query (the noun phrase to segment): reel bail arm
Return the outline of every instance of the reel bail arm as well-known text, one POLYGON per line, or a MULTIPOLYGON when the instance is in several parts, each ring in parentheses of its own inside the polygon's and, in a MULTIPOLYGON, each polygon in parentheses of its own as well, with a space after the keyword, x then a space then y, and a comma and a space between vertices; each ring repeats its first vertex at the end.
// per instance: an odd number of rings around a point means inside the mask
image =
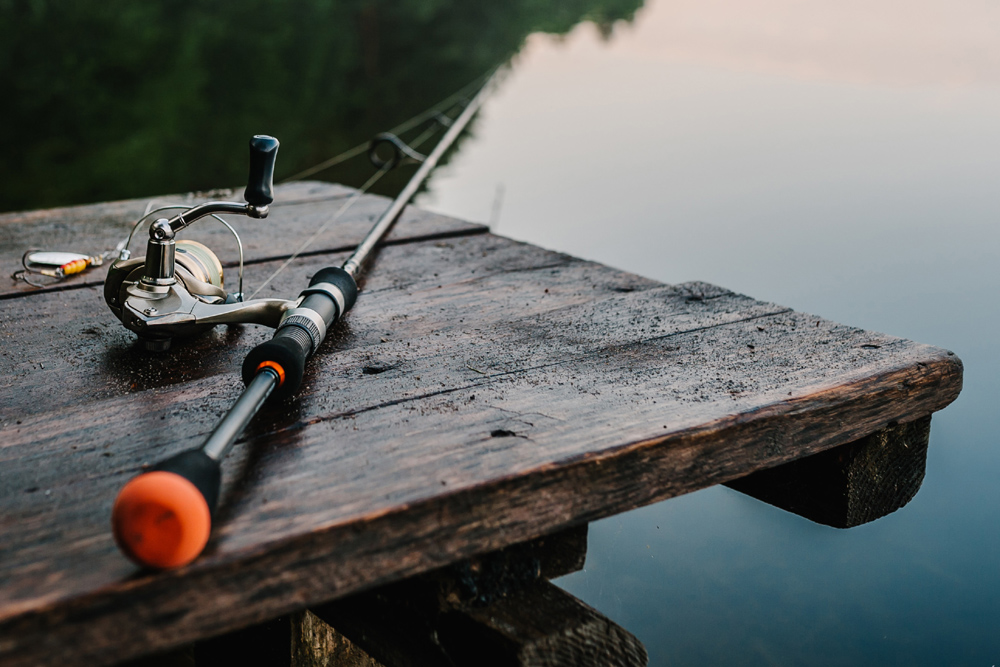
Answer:
POLYGON ((220 213, 243 215, 257 219, 267 218, 269 206, 273 201, 273 174, 279 142, 273 137, 265 135, 255 135, 250 142, 250 154, 248 184, 244 192, 245 204, 235 202, 211 201, 191 208, 169 219, 163 218, 157 220, 150 226, 146 257, 146 270, 141 281, 147 285, 171 285, 175 283, 174 272, 175 257, 174 250, 174 238, 177 233, 203 217, 220 213))

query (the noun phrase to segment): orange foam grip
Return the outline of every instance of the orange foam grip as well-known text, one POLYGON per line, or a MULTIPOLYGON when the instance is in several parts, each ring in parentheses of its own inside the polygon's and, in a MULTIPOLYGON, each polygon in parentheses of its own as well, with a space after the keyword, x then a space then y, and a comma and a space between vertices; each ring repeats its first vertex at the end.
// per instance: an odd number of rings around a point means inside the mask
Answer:
POLYGON ((121 550, 131 559, 140 565, 160 569, 178 568, 193 561, 205 547, 211 531, 211 513, 204 496, 189 480, 175 473, 163 471, 155 471, 138 475, 124 486, 115 501, 112 511, 112 526, 115 539, 121 550))

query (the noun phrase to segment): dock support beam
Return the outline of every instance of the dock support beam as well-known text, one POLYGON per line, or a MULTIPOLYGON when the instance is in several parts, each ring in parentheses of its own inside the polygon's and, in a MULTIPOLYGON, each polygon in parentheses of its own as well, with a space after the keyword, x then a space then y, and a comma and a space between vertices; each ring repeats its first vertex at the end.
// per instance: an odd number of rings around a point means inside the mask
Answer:
POLYGON ((908 423, 891 425, 859 440, 773 468, 757 472, 731 482, 727 486, 762 501, 819 523, 839 528, 849 528, 873 521, 899 509, 911 500, 919 489, 924 477, 931 421, 930 415, 908 423))
MULTIPOLYGON (((586 552, 587 526, 582 526, 467 560, 422 576, 311 609, 313 613, 385 667, 422 667, 430 665, 500 667, 583 667, 592 666, 644 667, 647 663, 647 653, 638 638, 547 580, 582 569, 586 552)), ((365 665, 370 663, 306 663, 294 667, 365 665)))
POLYGON ((214 667, 224 665, 268 664, 277 667, 646 667, 648 660, 645 648, 637 637, 547 580, 580 570, 586 558, 587 530, 586 524, 476 557, 425 574, 204 641, 178 651, 133 661, 127 667, 214 667))

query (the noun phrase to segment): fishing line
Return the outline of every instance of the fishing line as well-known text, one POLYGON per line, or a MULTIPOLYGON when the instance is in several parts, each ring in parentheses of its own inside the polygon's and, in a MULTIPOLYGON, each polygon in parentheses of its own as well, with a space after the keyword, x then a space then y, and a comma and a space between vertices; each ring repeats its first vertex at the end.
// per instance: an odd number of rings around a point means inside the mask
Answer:
POLYGON ((386 165, 373 174, 360 189, 354 192, 335 214, 328 220, 288 258, 250 295, 251 300, 259 293, 293 261, 303 252, 332 224, 351 208, 358 199, 386 173, 390 170, 390 166, 386 165))
MULTIPOLYGON (((477 88, 499 68, 495 68, 488 73, 477 78, 457 91, 425 110, 389 130, 393 134, 401 134, 425 121, 430 119, 441 113, 443 109, 449 108, 457 101, 466 97, 470 91, 477 88)), ((278 182, 283 184, 303 179, 356 156, 366 151, 370 143, 364 142, 320 163, 278 182)))
MULTIPOLYGON (((254 298, 300 255, 335 222, 341 218, 376 182, 396 165, 389 161, 380 168, 356 191, 345 202, 335 214, 318 229, 289 257, 250 295, 250 299, 254 298)), ((414 122, 408 121, 393 129, 401 133, 430 118, 440 116, 435 124, 433 124, 407 145, 411 147, 418 147, 439 131, 439 126, 448 127, 453 120, 442 113, 441 104, 447 103, 451 100, 460 96, 461 91, 446 99, 433 110, 433 114, 423 113, 413 118, 426 117, 414 122)), ((361 144, 361 148, 370 149, 370 143, 361 144)), ((357 154, 352 149, 346 153, 357 154)), ((447 108, 453 106, 453 101, 447 108)))

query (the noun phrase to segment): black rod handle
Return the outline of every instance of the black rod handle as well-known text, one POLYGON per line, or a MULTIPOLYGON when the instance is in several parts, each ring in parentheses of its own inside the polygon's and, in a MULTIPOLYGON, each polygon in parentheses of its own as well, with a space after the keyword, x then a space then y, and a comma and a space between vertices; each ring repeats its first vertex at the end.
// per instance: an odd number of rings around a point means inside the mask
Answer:
POLYGON ((354 306, 358 291, 357 285, 352 276, 341 268, 327 267, 316 273, 307 288, 300 293, 301 302, 299 306, 286 312, 272 339, 253 348, 244 360, 242 370, 243 380, 248 386, 264 368, 270 368, 279 375, 279 384, 271 395, 273 399, 282 400, 295 394, 301 385, 307 360, 318 348, 325 337, 327 330, 354 306))
POLYGON ((267 206, 273 202, 273 173, 279 144, 278 140, 273 137, 265 135, 255 135, 250 141, 250 154, 248 183, 244 195, 245 200, 250 204, 257 207, 267 206))

